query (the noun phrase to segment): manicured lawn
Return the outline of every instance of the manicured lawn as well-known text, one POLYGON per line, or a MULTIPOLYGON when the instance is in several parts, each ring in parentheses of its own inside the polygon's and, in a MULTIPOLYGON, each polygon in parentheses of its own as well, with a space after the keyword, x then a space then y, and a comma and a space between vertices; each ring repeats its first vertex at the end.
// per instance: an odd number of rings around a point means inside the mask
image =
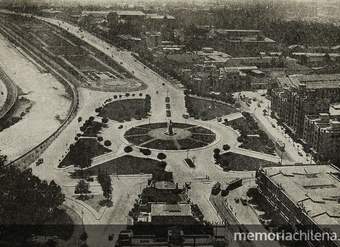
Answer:
POLYGON ((226 104, 221 103, 210 100, 199 99, 188 96, 185 96, 185 101, 186 107, 190 116, 196 118, 198 118, 204 120, 209 120, 226 115, 233 113, 238 112, 235 108, 226 104))
POLYGON ((162 162, 155 160, 146 158, 142 158, 126 155, 107 162, 97 166, 86 169, 93 175, 97 175, 99 171, 104 171, 110 174, 126 175, 135 174, 152 174, 154 180, 159 181, 172 181, 172 172, 165 172, 165 167, 162 167, 162 162))
POLYGON ((178 148, 173 140, 167 140, 157 139, 144 145, 142 146, 145 147, 153 149, 172 150, 177 150, 178 148))
POLYGON ((100 115, 98 116, 110 118, 109 119, 121 122, 124 121, 130 121, 132 118, 139 119, 143 118, 147 116, 147 114, 145 111, 145 100, 143 99, 128 99, 126 100, 121 100, 112 102, 105 105, 99 114, 100 115))
POLYGON ((60 163, 58 167, 66 167, 72 165, 74 165, 74 160, 78 159, 77 158, 77 157, 86 155, 90 158, 91 158, 110 152, 111 150, 103 146, 95 139, 90 139, 86 138, 86 139, 81 138, 75 143, 67 154, 64 158, 60 163))
POLYGON ((145 142, 150 140, 154 138, 148 135, 136 135, 134 136, 125 136, 126 139, 130 142, 136 145, 140 145, 145 142))
POLYGON ((249 171, 255 171, 259 169, 260 167, 273 166, 277 165, 277 164, 270 162, 250 157, 230 152, 223 154, 221 156, 220 162, 220 166, 226 171, 230 170, 237 171, 244 171, 242 170, 249 171))

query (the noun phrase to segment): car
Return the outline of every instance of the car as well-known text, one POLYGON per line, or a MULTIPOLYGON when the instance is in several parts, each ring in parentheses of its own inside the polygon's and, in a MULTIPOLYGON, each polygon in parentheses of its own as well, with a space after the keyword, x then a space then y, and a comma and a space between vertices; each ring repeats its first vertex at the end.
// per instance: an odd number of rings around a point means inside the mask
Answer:
POLYGON ((214 195, 220 194, 219 193, 221 190, 221 183, 220 182, 216 182, 212 188, 211 194, 212 193, 214 195))
POLYGON ((36 166, 37 166, 41 165, 44 161, 43 158, 39 158, 36 162, 36 166))

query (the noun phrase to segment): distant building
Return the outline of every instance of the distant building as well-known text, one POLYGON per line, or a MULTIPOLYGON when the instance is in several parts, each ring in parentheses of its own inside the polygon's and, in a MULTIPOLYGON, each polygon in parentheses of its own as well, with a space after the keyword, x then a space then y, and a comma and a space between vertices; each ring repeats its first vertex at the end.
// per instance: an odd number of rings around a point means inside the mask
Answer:
MULTIPOLYGON (((336 167, 328 165, 300 165, 296 166, 285 166, 269 167, 261 169, 256 172, 256 182, 259 191, 264 198, 268 206, 267 213, 284 225, 288 225, 295 230, 300 230, 303 225, 302 229, 311 231, 315 234, 331 233, 340 234, 339 228, 337 227, 340 223, 339 198, 340 180, 340 171, 336 167)), ((332 247, 340 246, 338 241, 334 241, 330 240, 308 241, 309 246, 325 246, 332 247)))
POLYGON ((276 42, 269 38, 264 36, 263 32, 260 30, 247 30, 213 29, 209 32, 208 36, 210 40, 215 40, 219 44, 218 46, 225 49, 229 54, 229 52, 233 55, 241 54, 238 52, 255 50, 258 52, 264 50, 268 50, 276 48, 276 42))
POLYGON ((144 22, 146 14, 141 11, 127 10, 123 10, 121 11, 110 11, 108 15, 107 14, 107 19, 109 26, 115 26, 121 23, 139 26, 141 26, 144 22))
POLYGON ((340 53, 320 53, 302 52, 293 52, 290 57, 296 58, 299 62, 300 64, 310 66, 312 67, 323 66, 331 62, 340 61, 340 53))
POLYGON ((170 28, 174 28, 175 24, 175 17, 170 15, 161 15, 154 13, 152 14, 146 14, 146 19, 145 17, 146 23, 146 27, 147 25, 148 30, 153 31, 161 31, 166 27, 170 28))
POLYGON ((161 46, 162 42, 162 36, 160 32, 146 32, 142 34, 142 39, 143 39, 145 43, 145 47, 148 48, 153 49, 161 46))

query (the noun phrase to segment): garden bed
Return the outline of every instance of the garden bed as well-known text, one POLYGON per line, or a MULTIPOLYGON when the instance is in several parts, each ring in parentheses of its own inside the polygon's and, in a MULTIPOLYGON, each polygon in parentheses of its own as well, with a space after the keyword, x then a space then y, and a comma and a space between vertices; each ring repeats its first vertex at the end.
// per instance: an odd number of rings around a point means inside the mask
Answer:
POLYGON ((112 120, 121 122, 126 121, 130 121, 132 118, 139 119, 147 117, 148 112, 146 111, 145 104, 145 100, 143 99, 129 99, 125 100, 121 100, 112 102, 105 105, 101 110, 99 114, 99 116, 108 118, 112 120))
POLYGON ((164 162, 146 158, 142 158, 126 155, 93 167, 89 167, 86 171, 93 175, 98 175, 99 171, 104 171, 108 174, 126 175, 141 174, 152 174, 155 181, 172 181, 172 172, 165 172, 164 162))
POLYGON ((278 164, 271 162, 246 156, 243 155, 230 152, 227 152, 227 153, 220 155, 219 164, 223 169, 225 171, 233 170, 234 171, 255 171, 259 169, 261 167, 274 166, 278 164))
POLYGON ((229 114, 238 112, 237 109, 227 104, 219 103, 221 102, 216 102, 213 100, 200 99, 192 97, 186 95, 185 98, 185 104, 188 111, 190 117, 192 117, 203 120, 210 120, 227 115, 229 114))
POLYGON ((110 152, 111 152, 111 150, 101 145, 96 139, 90 138, 80 138, 76 143, 71 145, 70 150, 58 166, 59 167, 65 167, 76 164, 78 159, 85 156, 89 158, 90 159, 97 156, 110 152))

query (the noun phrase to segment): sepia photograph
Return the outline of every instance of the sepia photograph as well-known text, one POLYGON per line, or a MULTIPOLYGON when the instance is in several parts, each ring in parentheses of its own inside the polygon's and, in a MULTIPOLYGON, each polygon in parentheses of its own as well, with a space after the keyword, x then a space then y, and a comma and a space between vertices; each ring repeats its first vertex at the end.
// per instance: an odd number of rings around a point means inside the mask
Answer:
POLYGON ((325 247, 340 247, 340 0, 0 0, 0 247, 325 247))

